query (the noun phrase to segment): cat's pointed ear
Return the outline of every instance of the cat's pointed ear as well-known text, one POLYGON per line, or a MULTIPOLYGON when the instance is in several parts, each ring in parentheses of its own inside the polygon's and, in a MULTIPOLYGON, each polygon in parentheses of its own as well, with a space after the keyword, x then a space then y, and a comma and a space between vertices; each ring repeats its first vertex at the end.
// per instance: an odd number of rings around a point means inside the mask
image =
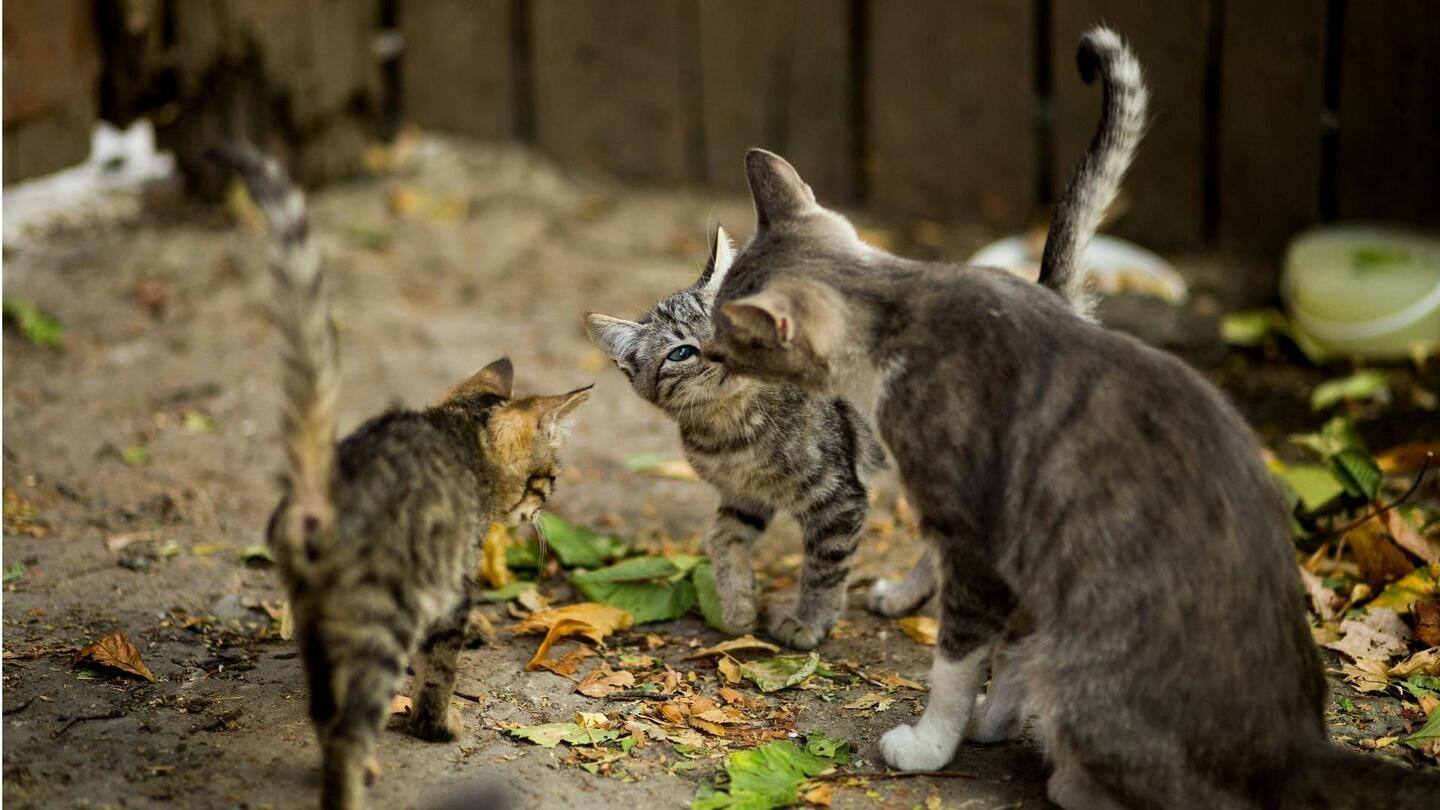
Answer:
POLYGON ((751 149, 746 155, 746 173, 756 212, 758 228, 762 229, 774 223, 795 215, 817 205, 813 191, 801 178, 792 165, 774 153, 761 149, 751 149))
POLYGON ((586 315, 586 326, 587 334, 591 342, 614 360, 628 355, 636 340, 641 327, 639 323, 594 313, 586 315))
POLYGON ((845 339, 847 317, 843 301, 833 287, 808 280, 782 280, 752 295, 724 304, 719 311, 735 331, 765 345, 787 349, 799 339, 810 351, 826 357, 840 347, 845 339))
POLYGON ((560 395, 537 397, 536 405, 541 423, 545 425, 549 425, 564 419, 576 408, 590 397, 593 388, 593 384, 560 395))
POLYGON ((493 395, 508 400, 512 394, 514 367, 508 357, 502 357, 481 369, 464 381, 450 389, 441 400, 446 401, 484 395, 493 395))
POLYGON ((782 290, 771 287, 752 295, 724 304, 719 311, 734 330, 743 336, 769 346, 788 347, 795 335, 795 301, 782 290))
POLYGON ((734 248, 729 236, 723 227, 717 225, 712 241, 711 252, 704 271, 699 280, 699 284, 706 292, 713 293, 719 290, 726 274, 733 263, 735 256, 734 248))

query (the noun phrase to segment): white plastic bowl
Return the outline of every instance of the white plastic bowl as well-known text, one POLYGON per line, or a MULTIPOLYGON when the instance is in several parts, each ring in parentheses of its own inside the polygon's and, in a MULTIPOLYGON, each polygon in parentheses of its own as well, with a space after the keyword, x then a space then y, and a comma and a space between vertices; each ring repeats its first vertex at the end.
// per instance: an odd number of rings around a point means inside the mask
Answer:
POLYGON ((1414 347, 1440 340, 1440 237, 1379 226, 1348 225, 1320 228, 1302 234, 1292 241, 1286 253, 1281 285, 1284 304, 1292 323, 1304 336, 1324 350, 1333 354, 1381 359, 1407 358, 1414 347))

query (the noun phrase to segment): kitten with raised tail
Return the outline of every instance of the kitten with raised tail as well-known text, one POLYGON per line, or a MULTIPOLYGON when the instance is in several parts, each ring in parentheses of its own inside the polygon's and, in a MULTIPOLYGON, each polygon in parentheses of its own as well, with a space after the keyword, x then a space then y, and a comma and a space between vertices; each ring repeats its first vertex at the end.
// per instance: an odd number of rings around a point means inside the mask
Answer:
MULTIPOLYGON (((906 771, 944 768, 964 738, 989 742, 1019 733, 1027 708, 1040 717, 1040 738, 1054 769, 1047 786, 1050 799, 1064 808, 1436 807, 1440 776, 1338 749, 1325 738, 1326 681, 1304 612, 1284 502, 1243 419, 1212 384, 1178 359, 1080 317, 1049 289, 981 268, 902 260, 863 243, 847 220, 820 205, 789 163, 758 149, 745 162, 757 216, 757 233, 736 257, 716 296, 713 339, 701 348, 733 374, 800 386, 815 396, 867 386, 879 396, 875 422, 941 565, 940 626, 927 707, 917 723, 890 729, 878 746, 887 764, 906 771), (990 697, 973 712, 991 652, 1007 634, 1019 637, 992 662, 990 697)), ((1127 161, 1106 158, 1107 145, 1138 142, 1144 89, 1138 64, 1118 35, 1099 27, 1083 35, 1078 56, 1082 75, 1104 81, 1102 132, 1080 168, 1081 175, 1117 177, 1127 161)), ((1046 255, 1077 254, 1089 232, 1082 215, 1052 232, 1046 255)))
POLYGON ((281 500, 266 529, 290 603, 309 688, 309 712, 323 751, 321 807, 337 810, 364 807, 364 786, 379 772, 373 749, 408 660, 415 670, 411 733, 429 741, 453 741, 463 730, 451 703, 482 534, 493 521, 511 524, 532 521, 554 490, 567 416, 589 396, 589 386, 562 395, 513 398, 511 361, 496 360, 450 390, 434 406, 418 411, 396 410, 370 420, 337 445, 338 357, 317 247, 311 242, 303 197, 275 162, 246 147, 214 150, 214 159, 238 172, 264 216, 275 243, 273 317, 282 338, 285 461, 281 500))

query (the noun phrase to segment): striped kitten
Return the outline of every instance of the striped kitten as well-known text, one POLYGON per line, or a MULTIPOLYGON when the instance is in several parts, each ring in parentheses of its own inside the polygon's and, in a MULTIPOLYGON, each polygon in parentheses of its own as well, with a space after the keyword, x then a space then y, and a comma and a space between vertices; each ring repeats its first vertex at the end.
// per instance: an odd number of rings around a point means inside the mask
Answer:
POLYGON ((792 611, 771 623, 771 634, 789 646, 810 650, 824 639, 844 607, 849 564, 868 511, 866 479, 885 465, 883 454, 868 425, 852 405, 839 397, 811 397, 795 386, 764 384, 735 377, 699 354, 698 345, 710 337, 710 305, 734 255, 725 231, 718 228, 705 270, 695 284, 662 300, 639 323, 592 313, 586 317, 589 339, 615 362, 640 397, 660 408, 678 424, 686 457, 702 479, 720 491, 721 503, 707 540, 727 632, 738 634, 753 631, 758 611, 749 549, 779 509, 791 512, 804 530, 804 558, 799 596, 792 611))
MULTIPOLYGON (((1053 765, 1048 797, 1063 808, 1434 808, 1440 777, 1343 750, 1327 742, 1323 715, 1327 682, 1305 616, 1284 503, 1247 425, 1219 391, 1179 359, 1077 316, 1059 298, 1008 275, 973 267, 906 261, 864 244, 844 217, 819 205, 792 166, 758 149, 746 157, 759 226, 716 294, 714 337, 704 350, 735 374, 800 385, 817 395, 865 381, 882 392, 875 421, 942 564, 940 627, 926 709, 917 724, 897 726, 879 739, 885 762, 904 771, 942 768, 965 739, 988 743, 1019 732, 1027 705, 1040 716, 1043 746, 1053 765), (975 706, 988 658, 1023 609, 1029 631, 992 663, 988 699, 975 706)), ((1081 38, 1080 70, 1105 82, 1101 129, 1071 188, 1071 202, 1103 207, 1110 193, 1074 196, 1074 189, 1097 182, 1113 191, 1140 136, 1146 93, 1137 61, 1114 32, 1098 27, 1081 38)), ((1067 210, 1064 203, 1050 237, 1077 241, 1050 249, 1077 256, 1097 212, 1067 210)))
POLYGON ((424 411, 393 411, 368 421, 342 442, 335 444, 338 360, 317 249, 310 240, 303 197, 274 162, 246 148, 217 151, 216 159, 238 171, 264 214, 276 243, 274 317, 283 338, 286 466, 282 478, 283 496, 266 530, 291 604, 310 691, 310 711, 323 754, 322 807, 353 808, 364 805, 363 785, 378 773, 373 747, 408 659, 416 653, 411 733, 430 741, 451 741, 463 730, 451 702, 482 532, 493 522, 518 523, 532 520, 551 494, 559 467, 565 417, 589 396, 589 387, 561 395, 512 399, 512 366, 506 358, 489 364, 424 411))

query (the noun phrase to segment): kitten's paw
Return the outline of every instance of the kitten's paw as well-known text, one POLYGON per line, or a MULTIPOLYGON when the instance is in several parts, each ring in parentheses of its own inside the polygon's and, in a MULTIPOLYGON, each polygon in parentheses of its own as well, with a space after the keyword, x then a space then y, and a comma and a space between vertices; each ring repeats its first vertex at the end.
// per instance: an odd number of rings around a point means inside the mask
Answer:
POLYGON ((882 757, 891 768, 903 771, 940 770, 952 759, 960 741, 926 733, 915 726, 901 724, 883 735, 880 741, 882 757))
POLYGON ((786 646, 798 650, 812 650, 828 636, 829 626, 812 621, 808 622, 793 614, 783 616, 771 625, 770 634, 786 646))
POLYGON ((753 633, 757 623, 757 604, 753 601, 731 603, 722 601, 722 619, 727 633, 738 636, 753 633))
POLYGON ((412 734, 420 739, 430 742, 452 742, 459 738, 463 729, 463 722, 459 712, 455 707, 451 706, 443 719, 432 717, 426 717, 418 714, 413 718, 411 728, 412 734))
POLYGON ((866 605, 870 612, 887 617, 897 617, 907 614, 912 608, 911 599, 905 598, 909 595, 901 593, 904 585, 903 581, 897 581, 877 579, 868 590, 866 605))
POLYGON ((464 644, 467 649, 473 649, 494 644, 496 637, 496 632, 494 626, 484 612, 479 607, 471 609, 467 617, 464 628, 464 644))

